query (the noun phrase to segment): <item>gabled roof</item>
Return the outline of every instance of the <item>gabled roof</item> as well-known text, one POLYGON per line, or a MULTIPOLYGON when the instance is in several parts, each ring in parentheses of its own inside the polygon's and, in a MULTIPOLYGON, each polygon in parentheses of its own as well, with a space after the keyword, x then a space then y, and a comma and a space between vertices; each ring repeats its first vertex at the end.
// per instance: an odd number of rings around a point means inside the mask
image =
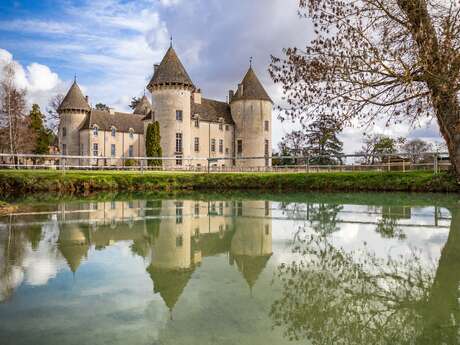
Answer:
POLYGON ((60 105, 58 109, 59 112, 65 110, 78 110, 89 111, 90 107, 76 81, 74 81, 67 94, 64 98, 60 105))
POLYGON ((93 125, 97 125, 100 130, 110 131, 112 127, 115 127, 117 131, 122 132, 129 132, 131 127, 135 133, 140 134, 144 133, 143 115, 124 113, 116 112, 112 114, 108 112, 94 109, 92 109, 90 113, 86 118, 81 129, 89 129, 93 128, 93 125))
POLYGON ((145 115, 149 115, 152 110, 152 106, 150 102, 146 96, 144 95, 139 101, 135 108, 133 112, 135 114, 145 115))
POLYGON ((153 86, 157 86, 171 84, 178 84, 187 86, 193 88, 195 88, 192 81, 183 65, 177 55, 173 47, 171 46, 166 53, 162 60, 160 64, 156 69, 152 78, 147 87, 150 91, 153 86))
POLYGON ((242 89, 238 89, 232 98, 231 102, 239 100, 263 100, 273 102, 266 91, 256 75, 251 66, 246 74, 241 83, 242 85, 242 89))
POLYGON ((213 122, 218 122, 220 117, 224 119, 224 123, 229 124, 233 124, 234 122, 231 113, 230 106, 228 103, 219 101, 202 98, 201 104, 194 103, 192 98, 191 109, 191 114, 192 118, 195 114, 198 114, 200 119, 201 120, 213 122))

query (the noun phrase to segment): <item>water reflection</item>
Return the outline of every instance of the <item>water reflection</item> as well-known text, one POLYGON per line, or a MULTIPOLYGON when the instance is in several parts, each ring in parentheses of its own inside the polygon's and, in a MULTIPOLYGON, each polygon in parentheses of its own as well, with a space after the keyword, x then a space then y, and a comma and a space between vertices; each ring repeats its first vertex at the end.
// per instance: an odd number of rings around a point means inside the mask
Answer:
MULTIPOLYGON (((410 252, 397 256, 380 257, 375 254, 375 248, 369 248, 365 242, 359 250, 348 251, 334 243, 334 237, 329 235, 336 227, 336 217, 330 215, 332 207, 321 215, 321 227, 315 226, 316 216, 310 217, 310 224, 306 223, 299 228, 293 252, 298 256, 290 263, 278 266, 277 274, 282 286, 282 294, 272 305, 270 313, 274 326, 282 329, 286 338, 293 340, 307 339, 315 344, 458 344, 460 340, 459 324, 460 244, 460 210, 457 205, 451 205, 448 210, 451 216, 448 237, 436 266, 428 264, 422 258, 424 253, 418 248, 411 248, 410 252)), ((402 206, 382 206, 375 230, 384 238, 395 238, 402 241, 406 236, 400 225, 411 218, 411 208, 402 206)), ((438 226, 440 215, 436 207, 433 221, 438 226)), ((375 207, 370 207, 368 211, 375 211, 375 207)))
POLYGON ((85 201, 34 204, 18 214, 0 218, 0 342, 16 344, 37 338, 37 343, 68 343, 68 330, 96 324, 99 331, 84 333, 73 331, 71 343, 194 344, 286 344, 292 341, 316 344, 453 344, 459 343, 459 317, 460 211, 455 200, 412 196, 402 200, 399 196, 314 194, 273 196, 274 201, 231 198, 216 201, 210 198, 85 201), (117 333, 117 337, 108 339, 108 328, 117 333), (49 336, 37 337, 42 334, 36 329, 44 329, 49 336), (44 288, 33 291, 30 286, 44 288), (120 311, 119 305, 130 307, 120 311))

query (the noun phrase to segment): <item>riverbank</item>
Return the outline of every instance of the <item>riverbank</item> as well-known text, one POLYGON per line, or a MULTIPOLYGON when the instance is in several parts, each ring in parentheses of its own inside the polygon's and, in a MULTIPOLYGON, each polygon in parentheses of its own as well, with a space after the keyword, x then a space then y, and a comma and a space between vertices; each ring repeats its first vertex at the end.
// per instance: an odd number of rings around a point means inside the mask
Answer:
POLYGON ((303 192, 308 191, 386 191, 429 192, 460 192, 460 187, 454 178, 446 173, 434 174, 430 172, 364 172, 330 173, 221 173, 151 172, 102 171, 68 171, 64 173, 55 171, 21 170, 0 170, 0 197, 5 198, 11 196, 41 192, 54 192, 62 194, 83 194, 100 191, 121 192, 146 191, 185 191, 189 190, 202 191, 215 191, 252 190, 278 192, 289 191, 303 192))

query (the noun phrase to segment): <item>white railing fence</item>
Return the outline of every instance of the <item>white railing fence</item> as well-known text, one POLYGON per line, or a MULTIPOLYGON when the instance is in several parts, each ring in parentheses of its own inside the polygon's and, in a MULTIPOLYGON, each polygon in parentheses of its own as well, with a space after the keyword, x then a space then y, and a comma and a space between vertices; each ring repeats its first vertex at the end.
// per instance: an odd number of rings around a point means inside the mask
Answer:
POLYGON ((204 172, 323 172, 356 171, 379 171, 383 172, 396 171, 406 172, 423 170, 437 172, 450 169, 449 153, 441 152, 428 152, 419 154, 405 153, 372 155, 354 154, 335 156, 279 156, 245 157, 241 156, 229 157, 184 157, 180 156, 174 157, 122 157, 55 155, 15 154, 0 153, 0 169, 51 169, 64 171, 69 170, 114 170, 149 171, 181 171, 204 172))

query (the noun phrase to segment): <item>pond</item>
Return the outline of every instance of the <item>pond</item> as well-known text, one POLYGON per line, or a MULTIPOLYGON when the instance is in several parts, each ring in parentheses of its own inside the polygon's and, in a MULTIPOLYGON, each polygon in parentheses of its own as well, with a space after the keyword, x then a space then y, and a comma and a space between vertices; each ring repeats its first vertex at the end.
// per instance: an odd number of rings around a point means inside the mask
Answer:
POLYGON ((238 194, 188 194, 166 198, 153 195, 100 195, 78 199, 56 199, 46 196, 18 201, 19 208, 11 215, 0 217, 0 344, 188 344, 457 344, 459 340, 460 224, 460 205, 456 196, 409 194, 238 194))

